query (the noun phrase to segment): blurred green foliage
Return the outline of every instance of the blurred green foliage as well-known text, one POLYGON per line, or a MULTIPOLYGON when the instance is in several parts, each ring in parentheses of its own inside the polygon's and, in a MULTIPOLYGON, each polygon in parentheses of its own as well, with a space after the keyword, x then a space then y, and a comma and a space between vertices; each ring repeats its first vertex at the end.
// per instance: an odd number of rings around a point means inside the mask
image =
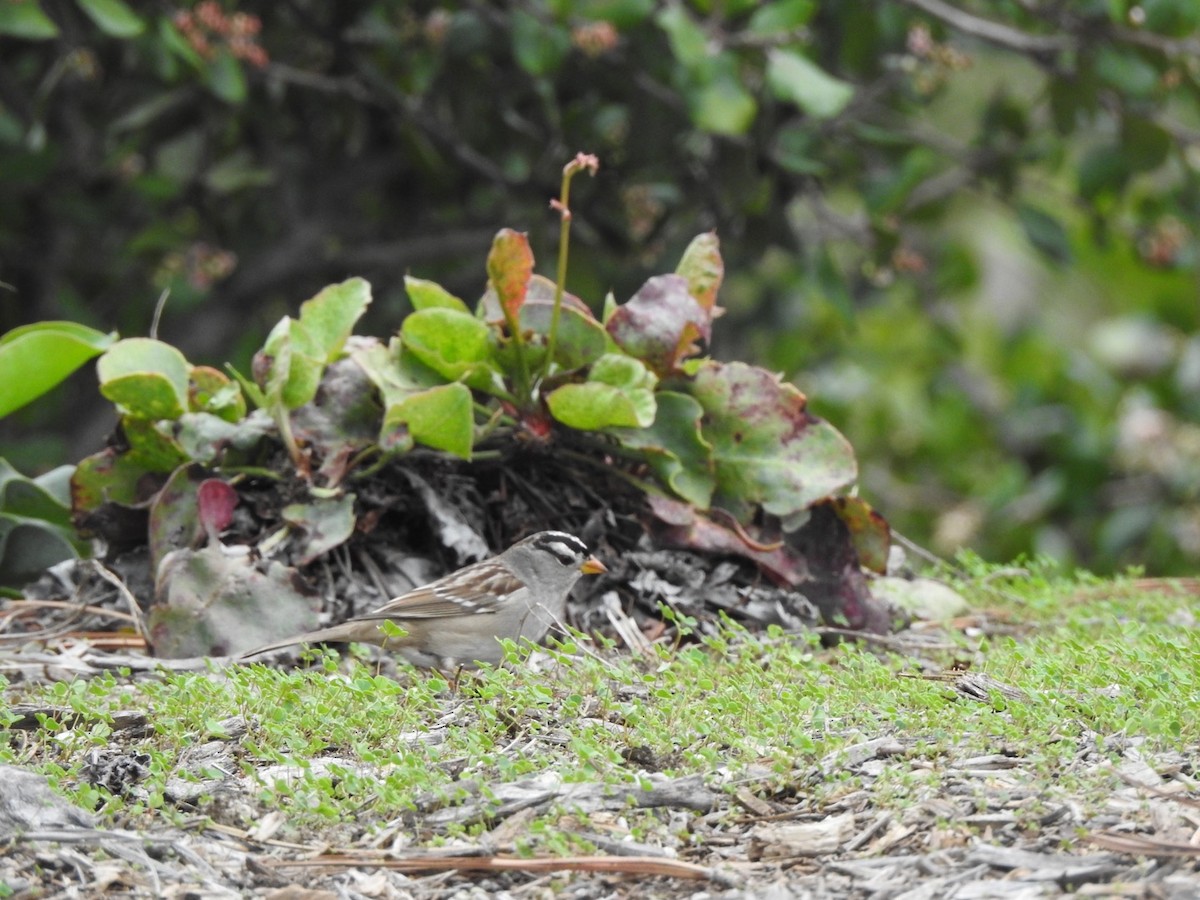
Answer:
MULTIPOLYGON (((720 302, 730 310, 715 352, 784 369, 856 446, 867 496, 902 531, 944 553, 964 543, 997 557, 1035 549, 1104 569, 1136 561, 1158 571, 1193 570, 1200 553, 1196 234, 1200 156, 1200 7, 1192 0, 1078 0, 1074 3, 786 0, 516 0, 507 4, 402 2, 126 3, 116 0, 7 0, 0 8, 0 333, 30 321, 68 319, 129 335, 147 333, 157 293, 171 288, 162 334, 192 357, 243 364, 271 323, 323 284, 363 275, 376 286, 373 331, 401 321, 404 272, 419 272, 463 296, 479 293, 478 261, 501 224, 528 230, 538 258, 552 260, 557 219, 547 208, 563 161, 581 149, 601 156, 600 176, 578 187, 571 291, 624 299, 700 230, 719 229, 729 277, 720 302)), ((25 431, 0 437, 33 448, 49 426, 17 415, 25 431)))

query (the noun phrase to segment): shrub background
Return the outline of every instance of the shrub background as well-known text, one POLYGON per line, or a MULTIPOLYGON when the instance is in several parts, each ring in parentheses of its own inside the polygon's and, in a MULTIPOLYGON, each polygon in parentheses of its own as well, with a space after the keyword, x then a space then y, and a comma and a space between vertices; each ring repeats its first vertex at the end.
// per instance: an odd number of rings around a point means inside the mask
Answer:
MULTIPOLYGON (((1162 572, 1193 570, 1200 551, 1196 240, 1200 11, 1191 0, 1054 4, 901 2, 658 3, 646 0, 479 3, 123 3, 118 0, 18 0, 0 6, 0 329, 60 317, 131 335, 147 333, 160 290, 171 289, 159 335, 196 361, 245 363, 272 323, 326 284, 362 274, 377 297, 364 331, 389 334, 407 309, 402 275, 428 277, 471 299, 483 289, 485 250, 501 225, 527 230, 543 267, 553 261, 558 219, 548 208, 563 163, 581 149, 601 156, 600 176, 577 182, 570 290, 596 300, 610 289, 622 300, 702 229, 718 229, 728 273, 715 353, 780 368, 857 447, 865 496, 903 533, 944 553, 966 545, 998 559, 1033 550, 1103 570, 1134 562, 1162 572)), ((93 372, 85 370, 51 398, 4 421, 0 452, 28 472, 93 451, 112 423, 99 412, 93 372)))

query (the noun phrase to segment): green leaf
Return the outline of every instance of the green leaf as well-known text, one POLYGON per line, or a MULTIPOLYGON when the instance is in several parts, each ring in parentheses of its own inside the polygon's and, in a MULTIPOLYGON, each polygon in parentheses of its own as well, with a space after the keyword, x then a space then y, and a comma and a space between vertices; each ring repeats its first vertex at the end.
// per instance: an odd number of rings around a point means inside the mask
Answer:
POLYGON ((64 498, 58 485, 65 473, 68 478, 74 467, 63 466, 37 479, 31 479, 21 473, 3 458, 0 458, 0 512, 23 518, 42 520, 61 527, 70 527, 69 495, 64 498))
POLYGON ((686 69, 695 69, 705 64, 709 58, 708 38, 703 30, 681 3, 674 2, 667 5, 656 17, 657 24, 666 33, 670 47, 677 61, 686 69))
POLYGON ((475 373, 489 361, 491 354, 491 330, 487 324, 467 313, 450 308, 434 307, 415 312, 406 317, 400 329, 405 348, 419 360, 448 380, 455 380, 475 373))
POLYGON ((420 310, 438 307, 454 309, 468 314, 469 309, 465 302, 450 293, 440 285, 435 282, 406 275, 404 279, 405 288, 414 310, 420 310))
POLYGON ((107 335, 77 323, 52 321, 33 324, 17 328, 0 337, 0 416, 6 415, 49 391, 85 363, 112 345, 116 337, 115 333, 107 335))
POLYGON ((611 353, 600 357, 593 365, 587 383, 563 385, 548 395, 547 401, 551 414, 565 425, 581 430, 598 430, 611 427, 645 428, 655 420, 656 405, 653 390, 658 379, 637 360, 623 354, 611 353))
MULTIPOLYGON (((555 350, 555 361, 564 372, 580 369, 598 359, 608 347, 608 337, 604 327, 588 312, 565 305, 561 308, 555 350)), ((527 303, 521 310, 520 323, 522 329, 544 339, 548 333, 552 317, 552 305, 527 303)), ((544 356, 545 347, 540 345, 536 349, 526 348, 531 365, 539 365, 544 356)))
POLYGON ((589 373, 589 380, 631 390, 641 389, 652 390, 658 384, 658 378, 641 361, 621 353, 608 353, 596 360, 589 373))
POLYGON ((794 122, 782 126, 776 131, 774 141, 771 148, 771 156, 781 167, 794 174, 823 176, 828 172, 828 166, 821 156, 822 147, 818 134, 804 123, 794 122))
POLYGON ((145 22, 138 16, 121 0, 76 0, 77 4, 102 32, 112 37, 123 38, 130 38, 140 35, 145 29, 145 22))
POLYGON ((199 128, 191 128, 160 144, 154 152, 154 168, 159 175, 179 186, 187 185, 198 177, 206 149, 205 135, 199 128))
POLYGON ((131 416, 148 419, 176 419, 187 410, 189 365, 181 352, 171 345, 149 338, 128 338, 113 344, 100 358, 97 364, 101 393, 131 416))
POLYGON ((657 408, 653 423, 649 427, 638 429, 613 429, 612 432, 623 446, 648 453, 647 461, 659 480, 679 496, 700 509, 708 509, 716 486, 715 469, 711 447, 701 435, 700 426, 704 410, 696 400, 684 394, 670 391, 660 391, 655 395, 657 408))
POLYGON ((123 135, 145 129, 188 102, 192 95, 187 89, 182 87, 150 95, 145 99, 132 104, 110 122, 107 130, 110 135, 123 135))
POLYGON ((713 446, 717 488, 713 503, 744 520, 759 504, 766 512, 787 517, 852 485, 858 473, 852 447, 835 428, 806 412, 806 398, 798 389, 765 370, 740 363, 723 364, 710 361, 701 366, 688 390, 704 410, 702 437, 713 446))
POLYGON ((370 284, 361 278, 352 278, 339 284, 328 286, 300 306, 299 322, 315 344, 305 348, 306 352, 312 352, 323 362, 328 363, 334 360, 351 334, 354 326, 372 301, 370 284))
POLYGON ((241 105, 247 99, 247 86, 244 72, 241 64, 227 48, 220 47, 212 61, 207 64, 205 73, 207 85, 214 95, 232 105, 241 105))
POLYGON ((393 337, 387 346, 377 342, 356 346, 350 350, 350 355, 378 389, 386 407, 399 401, 409 394, 445 383, 445 378, 416 360, 411 352, 405 354, 400 337, 393 337))
POLYGON ((1142 98, 1149 98, 1158 92, 1162 83, 1160 71, 1136 49, 1105 42, 1101 44, 1095 55, 1095 72, 1099 79, 1118 91, 1121 95, 1142 98))
POLYGON ((794 32, 809 22, 816 9, 816 0, 774 0, 761 5, 750 18, 746 28, 746 33, 762 36, 773 37, 794 32))
POLYGON ((189 460, 205 463, 213 463, 222 453, 222 464, 229 464, 231 458, 227 451, 235 451, 243 456, 251 453, 267 436, 272 434, 275 427, 267 414, 255 412, 236 422, 230 422, 206 412, 184 413, 178 421, 176 439, 189 460))
POLYGON ((193 412, 208 412, 232 423, 239 421, 246 415, 246 405, 245 398, 237 383, 218 370, 205 366, 193 366, 190 371, 188 409, 193 412))
POLYGON ((158 38, 162 46, 174 56, 184 61, 198 71, 204 71, 206 67, 205 60, 173 24, 168 17, 159 17, 158 24, 158 38))
POLYGON ((1121 121, 1121 144, 1127 164, 1135 172, 1151 171, 1158 168, 1167 161, 1174 143, 1173 138, 1162 126, 1150 119, 1126 114, 1121 121))
POLYGON ((1110 145, 1101 145, 1090 150, 1080 162, 1077 175, 1079 193, 1085 200, 1092 201, 1103 195, 1116 195, 1122 192, 1130 177, 1129 165, 1121 149, 1110 145))
POLYGON ((394 433, 404 425, 412 439, 427 446, 446 451, 464 459, 470 459, 473 446, 474 430, 473 402, 470 390, 465 385, 456 383, 436 387, 408 395, 388 408, 385 413, 381 442, 394 441, 394 433))
POLYGON ((59 35, 59 29, 55 24, 41 9, 39 3, 34 0, 8 0, 0 3, 0 34, 8 35, 25 40, 43 40, 55 38, 59 35))
POLYGON ((841 113, 853 97, 855 88, 848 83, 833 77, 799 53, 790 50, 776 49, 768 52, 766 80, 777 98, 793 103, 806 113, 816 118, 830 118, 841 113))
POLYGON ((243 147, 231 153, 207 169, 203 177, 205 186, 215 194, 231 194, 244 189, 269 185, 274 183, 276 179, 275 173, 270 169, 254 165, 254 156, 248 148, 243 147))
MULTIPOLYGON (((262 390, 267 406, 275 407, 283 405, 290 408, 290 404, 286 404, 284 398, 292 368, 292 359, 293 353, 291 333, 296 322, 289 316, 285 316, 271 329, 262 348, 255 356, 252 369, 255 379, 261 383, 262 390)), ((297 388, 291 396, 295 397, 300 393, 297 388)), ((314 379, 312 389, 315 395, 316 383, 314 379)), ((300 399, 300 405, 307 401, 300 399)))
POLYGON ((927 147, 917 146, 905 153, 902 163, 897 167, 886 169, 883 176, 873 181, 865 192, 865 198, 871 213, 880 216, 899 211, 907 201, 914 188, 938 171, 941 164, 936 154, 927 147))
POLYGON ((686 279, 690 294, 706 312, 711 312, 716 304, 716 298, 724 276, 724 266, 719 247, 719 240, 715 232, 709 232, 697 236, 689 243, 675 272, 686 279))
POLYGON ((1200 27, 1200 6, 1192 0, 1143 0, 1139 5, 1146 16, 1142 26, 1144 30, 1158 34, 1164 34, 1181 37, 1190 34, 1200 27))
POLYGON ((269 400, 259 385, 236 369, 232 364, 226 363, 226 367, 240 385, 245 395, 258 410, 264 408, 269 404, 269 400))
POLYGON ((1056 218, 1041 210, 1028 204, 1021 203, 1016 206, 1017 217, 1030 243, 1038 250, 1050 259, 1059 264, 1069 263, 1072 258, 1072 250, 1070 240, 1063 226, 1056 218))
POLYGON ((284 316, 271 331, 262 349, 255 357, 255 373, 263 382, 263 390, 268 406, 282 405, 285 409, 296 409, 310 402, 316 395, 326 364, 326 355, 321 341, 316 338, 297 320, 284 316))
POLYGON ((511 14, 512 42, 514 55, 520 67, 536 79, 556 72, 571 47, 570 36, 563 27, 544 22, 525 10, 519 8, 511 14))
POLYGON ((546 400, 553 417, 563 424, 579 430, 595 431, 611 427, 645 427, 653 421, 655 410, 653 393, 649 391, 628 392, 610 385, 593 382, 579 384, 566 384, 552 391, 546 400))
POLYGON ((172 472, 190 459, 172 433, 161 428, 160 423, 144 418, 126 416, 121 419, 122 431, 129 446, 126 455, 129 462, 149 472, 166 473, 172 472))
POLYGON ((70 480, 75 469, 74 465, 62 465, 40 475, 33 479, 34 483, 57 503, 67 510, 71 504, 70 480))
POLYGON ((560 18, 575 17, 592 21, 604 21, 609 22, 618 28, 628 28, 636 25, 648 18, 656 6, 655 0, 549 0, 548 5, 554 14, 560 18))
POLYGON ((757 104, 752 95, 733 77, 721 77, 689 94, 689 107, 693 121, 700 128, 715 134, 731 136, 741 136, 749 130, 757 113, 757 104))
POLYGON ((0 512, 0 587, 19 588, 40 576, 48 568, 64 560, 74 558, 79 555, 69 530, 37 519, 27 519, 0 512))

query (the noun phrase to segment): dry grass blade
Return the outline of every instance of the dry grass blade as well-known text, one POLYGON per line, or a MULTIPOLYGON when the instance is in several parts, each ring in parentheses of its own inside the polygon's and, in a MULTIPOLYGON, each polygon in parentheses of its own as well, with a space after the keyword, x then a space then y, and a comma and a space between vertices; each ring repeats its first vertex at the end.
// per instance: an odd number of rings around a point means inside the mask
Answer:
POLYGON ((1106 832, 1096 832, 1087 836, 1089 841, 1107 850, 1137 856, 1144 856, 1160 858, 1200 858, 1200 845, 1177 841, 1170 841, 1135 835, 1106 832))
POLYGON ((146 645, 150 647, 149 633, 144 621, 139 603, 122 579, 98 561, 92 560, 92 566, 96 574, 115 588, 125 601, 138 632, 144 640, 146 645))
POLYGON ((1111 770, 1126 784, 1137 789, 1145 794, 1185 806, 1196 808, 1200 808, 1200 799, 1191 797, 1143 783, 1123 772, 1114 769, 1111 770))
POLYGON ((1026 693, 1018 688, 999 681, 983 673, 973 672, 963 669, 953 668, 936 674, 899 672, 896 677, 950 683, 959 694, 971 699, 986 702, 993 691, 1009 700, 1019 702, 1029 702, 1030 698, 1026 693))
POLYGON ((525 858, 505 856, 417 856, 399 859, 391 858, 368 858, 341 854, 294 861, 274 860, 265 863, 273 867, 349 867, 374 866, 404 872, 431 871, 518 871, 532 873, 560 871, 574 871, 642 876, 661 876, 697 880, 709 880, 728 886, 735 886, 738 880, 729 873, 685 861, 643 856, 633 857, 601 856, 525 858))

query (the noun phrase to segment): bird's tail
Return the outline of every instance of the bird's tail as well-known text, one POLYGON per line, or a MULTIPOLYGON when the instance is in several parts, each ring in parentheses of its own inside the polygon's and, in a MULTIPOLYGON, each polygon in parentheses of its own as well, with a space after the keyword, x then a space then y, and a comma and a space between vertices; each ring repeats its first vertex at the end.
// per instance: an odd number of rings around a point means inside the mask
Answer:
POLYGON ((243 660, 269 652, 300 644, 312 644, 347 641, 351 639, 345 632, 343 626, 334 626, 306 633, 263 645, 240 654, 236 659, 243 660))

